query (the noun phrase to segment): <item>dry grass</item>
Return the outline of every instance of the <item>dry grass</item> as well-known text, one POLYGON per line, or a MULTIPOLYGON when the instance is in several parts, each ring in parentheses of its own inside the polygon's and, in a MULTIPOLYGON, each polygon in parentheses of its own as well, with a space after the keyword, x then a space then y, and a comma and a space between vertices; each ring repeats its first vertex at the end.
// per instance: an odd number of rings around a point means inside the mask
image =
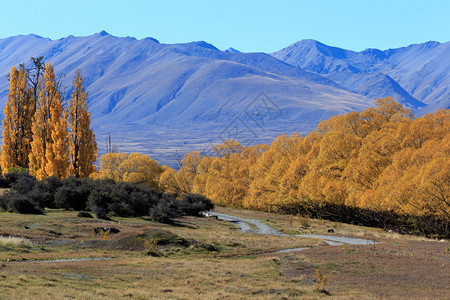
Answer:
POLYGON ((445 251, 445 243, 400 241, 394 242, 384 242, 373 246, 357 246, 347 245, 345 250, 341 247, 330 247, 318 248, 304 251, 296 258, 306 263, 313 264, 328 275, 328 288, 331 293, 345 293, 346 291, 363 290, 379 298, 445 299, 450 291, 447 283, 450 282, 450 274, 448 270, 450 259, 449 255, 445 251))
POLYGON ((449 282, 449 244, 406 236, 398 236, 376 229, 304 219, 311 225, 307 231, 301 229, 296 217, 291 223, 288 216, 231 209, 217 208, 217 211, 249 218, 260 219, 285 232, 325 234, 328 227, 335 227, 336 234, 376 237, 380 244, 360 246, 328 246, 319 240, 294 237, 277 237, 239 233, 233 224, 211 218, 180 218, 175 225, 154 223, 142 218, 116 218, 112 221, 78 218, 76 212, 53 210, 39 216, 0 213, 0 234, 17 236, 33 242, 33 247, 18 247, 0 248, 0 298, 47 299, 73 298, 78 299, 114 299, 118 298, 147 299, 251 299, 315 299, 325 297, 329 293, 331 299, 416 298, 446 298, 449 291, 444 282, 449 282), (109 260, 48 263, 31 261, 75 257, 115 257, 109 260), (104 241, 92 230, 98 226, 119 228, 121 233, 111 235, 104 241), (327 284, 316 290, 317 279, 316 270, 327 275, 327 284), (272 253, 276 250, 307 246, 312 249, 291 253, 272 253), (150 250, 162 253, 165 257, 153 257, 146 255, 150 250))
POLYGON ((0 236, 0 245, 4 245, 21 246, 32 246, 32 242, 28 239, 22 237, 6 236, 0 236))

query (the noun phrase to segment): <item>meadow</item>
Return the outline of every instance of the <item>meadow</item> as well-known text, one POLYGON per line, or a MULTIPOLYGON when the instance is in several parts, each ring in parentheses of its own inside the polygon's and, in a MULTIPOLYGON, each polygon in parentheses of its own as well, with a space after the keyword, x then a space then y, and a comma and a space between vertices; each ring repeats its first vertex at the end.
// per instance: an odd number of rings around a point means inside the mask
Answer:
POLYGON ((120 298, 143 299, 161 298, 178 299, 262 299, 313 299, 326 297, 337 299, 415 298, 419 299, 446 298, 448 294, 450 252, 448 240, 435 240, 389 232, 379 229, 278 214, 216 207, 215 211, 237 216, 262 220, 269 225, 289 235, 285 236, 258 235, 238 232, 232 223, 205 217, 179 217, 171 224, 155 223, 146 218, 127 218, 113 217, 111 221, 78 217, 78 212, 46 209, 44 215, 26 215, 2 212, 0 217, 0 294, 2 299, 103 299, 120 298), (378 244, 331 246, 321 240, 292 236, 302 233, 328 234, 328 228, 334 228, 335 234, 376 240, 378 244), (120 233, 94 233, 95 227, 118 228, 120 233), (306 250, 286 253, 276 253, 279 249, 310 247, 306 250))

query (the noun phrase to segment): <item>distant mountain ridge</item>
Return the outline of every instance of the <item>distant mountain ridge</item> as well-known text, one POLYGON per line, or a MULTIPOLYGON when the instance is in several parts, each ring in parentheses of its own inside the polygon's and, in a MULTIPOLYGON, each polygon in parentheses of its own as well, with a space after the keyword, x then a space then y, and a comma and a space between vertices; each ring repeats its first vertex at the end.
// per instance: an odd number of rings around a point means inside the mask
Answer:
POLYGON ((368 49, 358 52, 330 46, 324 44, 314 40, 302 40, 276 52, 271 55, 287 63, 324 76, 350 90, 373 99, 391 95, 406 106, 413 108, 428 106, 424 111, 432 111, 442 107, 448 108, 450 104, 450 43, 429 42, 421 44, 416 44, 401 48, 384 50, 368 49))
MULTIPOLYGON (((66 74, 64 85, 70 87, 75 69, 81 69, 89 96, 94 129, 100 144, 111 133, 120 150, 127 152, 138 151, 172 164, 176 149, 180 152, 205 149, 232 137, 246 144, 268 142, 281 133, 305 132, 314 129, 318 122, 331 116, 355 110, 360 111, 372 105, 378 95, 390 95, 410 108, 422 110, 423 103, 406 91, 406 85, 399 84, 400 71, 394 68, 391 75, 380 72, 368 72, 366 57, 383 62, 385 56, 398 55, 398 62, 404 57, 397 53, 390 54, 379 50, 368 51, 364 54, 327 46, 316 42, 302 43, 291 49, 283 49, 279 54, 251 53, 242 53, 232 48, 222 51, 204 41, 176 44, 163 44, 153 38, 136 39, 131 37, 115 37, 103 31, 91 36, 79 37, 70 36, 56 40, 30 35, 0 39, 0 74, 7 75, 11 67, 24 63, 29 65, 31 57, 44 56, 45 61, 51 62, 57 73, 66 74), (298 67, 296 61, 304 67, 298 67), (352 75, 346 79, 346 73, 352 75)), ((433 95, 437 95, 443 105, 449 105, 445 90, 438 93, 424 91, 424 83, 417 83, 416 93, 426 93, 429 106, 434 105, 433 95)), ((0 107, 4 106, 9 85, 5 76, 0 76, 0 107)), ((382 62, 379 68, 386 68, 382 62)), ((100 153, 105 152, 99 145, 100 153)))

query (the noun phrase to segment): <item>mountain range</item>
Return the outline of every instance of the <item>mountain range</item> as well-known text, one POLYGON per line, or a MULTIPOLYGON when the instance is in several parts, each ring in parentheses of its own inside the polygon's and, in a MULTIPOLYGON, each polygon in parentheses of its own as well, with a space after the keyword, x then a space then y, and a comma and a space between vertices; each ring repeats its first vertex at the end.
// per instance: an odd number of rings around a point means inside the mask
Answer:
POLYGON ((420 115, 427 111, 432 111, 443 107, 448 108, 450 103, 450 43, 427 42, 422 44, 416 44, 401 48, 384 50, 372 49, 357 52, 329 46, 314 40, 302 40, 271 55, 287 63, 321 75, 352 91, 365 96, 371 99, 390 96, 407 106, 414 109, 429 106, 425 109, 415 111, 420 115))
MULTIPOLYGON (((261 53, 243 53, 233 48, 222 51, 204 41, 178 44, 163 44, 152 38, 137 39, 130 37, 115 37, 103 31, 87 37, 69 36, 55 41, 34 35, 26 35, 0 39, 0 74, 7 75, 11 67, 23 63, 30 67, 30 57, 43 56, 45 61, 51 62, 57 73, 65 74, 63 86, 70 86, 75 70, 80 69, 85 79, 85 87, 89 93, 89 103, 100 154, 105 152, 104 141, 110 135, 120 151, 144 153, 173 166, 177 152, 181 156, 185 151, 200 150, 209 151, 212 145, 233 138, 247 145, 270 141, 279 134, 313 130, 318 122, 331 116, 355 110, 360 111, 372 105, 374 100, 381 97, 392 96, 419 115, 442 107, 449 108, 449 92, 450 43, 443 44, 432 42, 384 51, 373 49, 357 52, 328 46, 314 40, 304 40, 271 54, 261 53)), ((6 76, 0 76, 0 107, 4 106, 7 96, 8 82, 6 76)))

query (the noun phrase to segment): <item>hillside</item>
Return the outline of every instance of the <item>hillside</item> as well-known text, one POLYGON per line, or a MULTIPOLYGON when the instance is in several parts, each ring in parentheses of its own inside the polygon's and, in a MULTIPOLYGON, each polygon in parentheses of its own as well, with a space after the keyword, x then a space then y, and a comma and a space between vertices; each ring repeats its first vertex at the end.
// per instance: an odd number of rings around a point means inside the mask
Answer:
MULTIPOLYGON (((90 107, 100 155, 105 152, 105 141, 109 134, 122 152, 138 151, 174 166, 176 154, 196 150, 208 151, 213 144, 219 144, 228 139, 238 139, 244 146, 269 142, 282 133, 307 132, 315 128, 319 121, 354 110, 361 111, 372 105, 375 99, 389 95, 419 113, 448 106, 448 74, 446 70, 449 44, 432 43, 385 51, 367 50, 359 53, 332 47, 310 40, 300 42, 271 55, 263 53, 242 53, 232 48, 222 51, 204 41, 179 44, 163 44, 152 38, 137 39, 130 37, 115 37, 104 31, 84 37, 69 36, 55 41, 34 35, 16 36, 0 40, 0 74, 8 74, 11 67, 24 63, 30 67, 30 58, 41 56, 55 67, 56 72, 65 75, 63 86, 70 86, 76 69, 81 69, 89 95, 90 107), (419 79, 416 70, 423 70, 419 79)), ((4 106, 7 97, 8 83, 6 76, 0 76, 0 107, 4 106)))
POLYGON ((426 112, 431 112, 439 108, 448 108, 450 104, 450 92, 449 88, 450 76, 448 70, 450 66, 450 42, 441 44, 437 42, 429 42, 396 49, 390 49, 383 51, 376 49, 369 49, 359 52, 329 46, 314 40, 303 40, 271 54, 275 57, 287 63, 324 76, 345 87, 350 90, 372 99, 389 96, 393 97, 404 105, 411 108, 421 108, 427 104, 428 108, 415 110, 415 114, 422 115, 426 112))
MULTIPOLYGON (((6 75, 12 66, 22 63, 29 65, 29 58, 41 56, 55 67, 56 72, 65 74, 65 86, 69 85, 76 69, 81 69, 90 98, 90 104, 95 132, 101 144, 109 133, 121 151, 137 151, 149 154, 165 162, 174 161, 175 148, 181 152, 206 148, 212 143, 220 143, 229 138, 249 139, 249 143, 268 141, 283 131, 288 132, 309 130, 321 120, 336 114, 367 108, 372 102, 364 97, 345 90, 329 79, 284 63, 264 53, 244 53, 224 52, 205 42, 195 42, 183 44, 162 44, 151 38, 140 39, 114 37, 103 31, 94 35, 85 37, 68 37, 57 40, 51 40, 34 35, 18 36, 0 40, 0 73, 6 75), (234 132, 229 134, 229 129, 238 127, 239 136, 234 132)), ((2 108, 6 100, 8 85, 7 78, 3 75, 0 79, 0 103, 2 108)), ((105 148, 100 145, 100 154, 105 148)))

